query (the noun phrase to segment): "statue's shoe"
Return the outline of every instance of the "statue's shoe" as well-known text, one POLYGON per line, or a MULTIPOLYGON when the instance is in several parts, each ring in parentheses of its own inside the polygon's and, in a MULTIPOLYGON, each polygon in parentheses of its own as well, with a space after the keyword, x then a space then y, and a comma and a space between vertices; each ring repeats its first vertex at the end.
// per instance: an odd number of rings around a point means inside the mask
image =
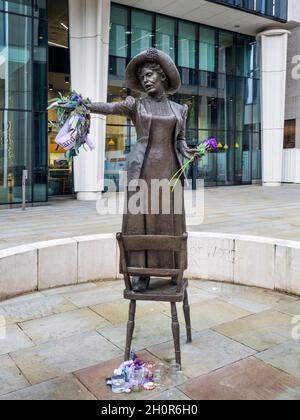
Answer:
POLYGON ((136 292, 140 293, 144 293, 147 289, 149 285, 150 281, 150 277, 133 277, 132 282, 133 291, 136 292))

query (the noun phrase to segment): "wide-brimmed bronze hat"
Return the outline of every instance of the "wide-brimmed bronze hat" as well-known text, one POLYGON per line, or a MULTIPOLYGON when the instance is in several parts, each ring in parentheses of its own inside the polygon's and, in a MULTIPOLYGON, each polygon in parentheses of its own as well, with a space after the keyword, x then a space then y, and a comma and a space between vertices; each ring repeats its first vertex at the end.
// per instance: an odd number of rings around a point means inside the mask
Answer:
POLYGON ((140 66, 146 63, 156 63, 160 65, 164 71, 167 79, 167 83, 166 94, 173 94, 178 91, 181 85, 181 80, 180 75, 176 66, 172 59, 167 54, 160 50, 153 48, 149 48, 149 49, 139 54, 132 59, 128 65, 126 69, 125 76, 125 80, 127 87, 135 91, 144 92, 144 88, 142 86, 138 76, 138 71, 140 66))

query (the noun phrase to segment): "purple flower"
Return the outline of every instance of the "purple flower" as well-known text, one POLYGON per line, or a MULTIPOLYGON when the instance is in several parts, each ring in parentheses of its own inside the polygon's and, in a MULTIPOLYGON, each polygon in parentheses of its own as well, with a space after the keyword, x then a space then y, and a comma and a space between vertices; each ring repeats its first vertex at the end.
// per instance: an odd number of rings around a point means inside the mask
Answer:
POLYGON ((80 95, 75 92, 73 92, 70 97, 71 102, 72 101, 79 102, 79 103, 83 101, 83 99, 82 95, 80 95))
POLYGON ((145 363, 141 360, 140 359, 136 359, 134 362, 135 368, 138 369, 143 367, 145 363))
POLYGON ((203 143, 205 146, 207 150, 216 150, 218 147, 218 143, 216 138, 212 137, 208 139, 203 142, 203 143))

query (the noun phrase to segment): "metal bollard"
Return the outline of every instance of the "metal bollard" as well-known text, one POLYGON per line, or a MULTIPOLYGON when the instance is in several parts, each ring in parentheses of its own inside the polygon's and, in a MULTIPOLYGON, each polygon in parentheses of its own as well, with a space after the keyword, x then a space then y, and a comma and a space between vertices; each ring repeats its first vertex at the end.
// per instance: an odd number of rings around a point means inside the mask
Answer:
POLYGON ((25 211, 26 207, 26 182, 28 178, 28 170, 24 169, 22 173, 22 211, 25 211))

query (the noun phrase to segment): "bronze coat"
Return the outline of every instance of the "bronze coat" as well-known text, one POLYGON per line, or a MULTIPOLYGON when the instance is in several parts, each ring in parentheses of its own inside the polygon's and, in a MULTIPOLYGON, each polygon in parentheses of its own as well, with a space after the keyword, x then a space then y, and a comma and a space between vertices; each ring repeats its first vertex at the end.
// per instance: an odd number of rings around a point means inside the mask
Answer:
MULTIPOLYGON (((90 108, 90 112, 105 115, 114 115, 125 116, 131 119, 136 128, 137 136, 137 142, 133 147, 128 157, 127 172, 128 170, 128 183, 133 180, 136 180, 140 178, 143 165, 149 141, 152 117, 146 110, 144 104, 144 99, 137 100, 129 95, 124 102, 110 103, 93 103, 90 108)), ((186 123, 188 107, 185 105, 183 106, 172 101, 168 100, 170 106, 177 120, 175 132, 174 144, 175 152, 178 162, 178 170, 182 165, 182 156, 190 157, 187 154, 189 150, 186 141, 185 133, 186 129, 186 123)))

